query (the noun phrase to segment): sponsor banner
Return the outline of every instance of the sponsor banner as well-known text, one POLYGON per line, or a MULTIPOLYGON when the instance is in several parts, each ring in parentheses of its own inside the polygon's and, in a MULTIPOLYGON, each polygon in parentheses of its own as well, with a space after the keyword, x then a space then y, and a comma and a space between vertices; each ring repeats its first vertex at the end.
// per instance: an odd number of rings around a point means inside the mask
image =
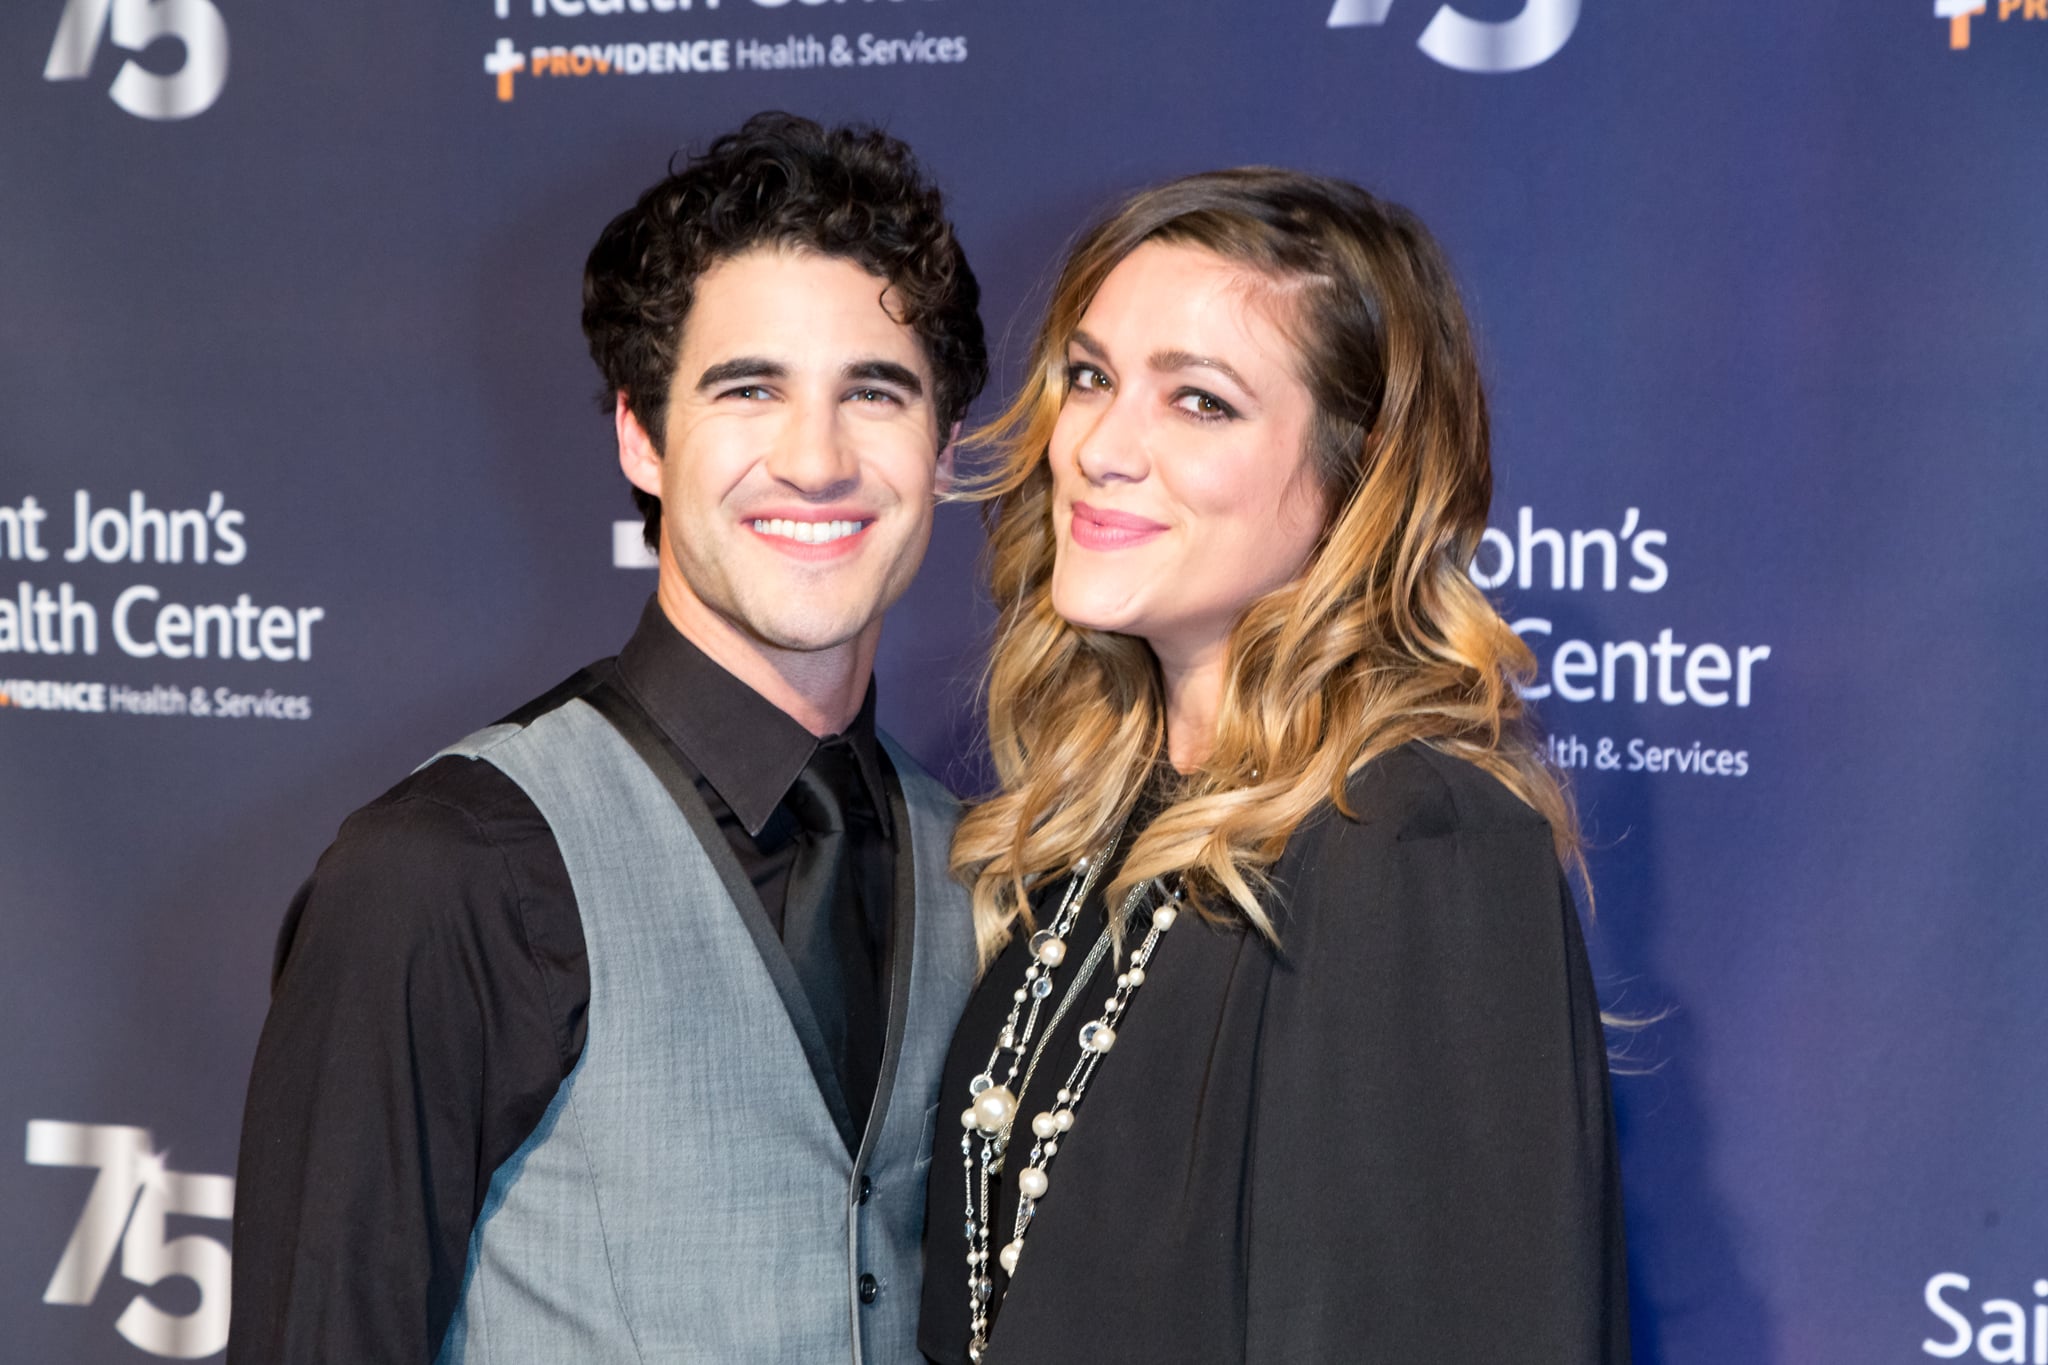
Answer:
POLYGON ((254 690, 232 683, 112 680, 29 674, 30 665, 65 668, 103 657, 157 662, 218 661, 285 667, 301 674, 316 661, 316 642, 325 638, 325 606, 270 601, 236 587, 262 564, 251 564, 247 517, 218 490, 186 506, 158 505, 141 489, 107 502, 81 487, 68 500, 71 515, 63 536, 50 538, 51 509, 31 493, 0 507, 0 565, 19 572, 11 594, 0 596, 0 671, 22 676, 0 677, 0 707, 79 714, 228 719, 310 720, 314 709, 309 695, 276 685, 254 690), (102 597, 74 583, 66 568, 92 565, 148 574, 102 597))
MULTIPOLYGON (((1205 166, 1270 162, 1344 175, 1413 208, 1442 240, 1465 291, 1489 384, 1499 495, 1470 573, 1534 656, 1525 692, 1584 818, 1596 909, 1587 930, 1604 1004, 1656 1022, 1615 1036, 1637 1360, 1665 1365, 2048 1360, 2048 1206, 2037 1158, 2048 1115, 2048 858, 2038 790, 2048 751, 2029 709, 2043 673, 2044 331, 2048 0, 1902 0, 1897 5, 1649 6, 1570 0, 1278 0, 1257 6, 978 0, 497 0, 288 8, 224 0, 19 0, 0 20, 21 69, 0 90, 0 896, 0 1126, 26 1143, 0 1170, 0 1360, 95 1365, 220 1357, 238 1111, 284 910, 340 821, 434 752, 620 646, 654 582, 579 327, 579 266, 601 227, 687 149, 766 107, 879 125, 910 140, 942 182, 981 282, 998 375, 969 426, 1009 397, 1055 261, 1083 222, 1128 188, 1205 166)), ((975 509, 942 507, 927 568, 891 614, 877 665, 883 724, 956 788, 983 780, 975 693, 988 620, 975 509)))

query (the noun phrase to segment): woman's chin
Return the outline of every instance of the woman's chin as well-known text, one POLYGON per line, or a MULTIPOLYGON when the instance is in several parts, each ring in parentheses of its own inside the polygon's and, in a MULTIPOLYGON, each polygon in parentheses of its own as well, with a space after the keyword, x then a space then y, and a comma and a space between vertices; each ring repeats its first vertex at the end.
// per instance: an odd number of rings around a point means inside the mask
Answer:
POLYGON ((1130 634, 1137 623, 1138 614, 1132 608, 1127 593, 1079 592, 1061 592, 1056 585, 1052 598, 1053 609, 1061 618, 1074 627, 1094 631, 1130 634))
POLYGON ((1086 613, 1072 614, 1061 612, 1061 616, 1070 626, 1084 630, 1107 633, 1130 633, 1126 625, 1115 617, 1086 613))

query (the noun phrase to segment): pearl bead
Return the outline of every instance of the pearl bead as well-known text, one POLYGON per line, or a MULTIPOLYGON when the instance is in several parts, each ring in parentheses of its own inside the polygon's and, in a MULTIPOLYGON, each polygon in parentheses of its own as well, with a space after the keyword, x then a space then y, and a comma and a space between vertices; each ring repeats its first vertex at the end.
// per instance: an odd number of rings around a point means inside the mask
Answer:
POLYGON ((1037 1168, 1027 1167, 1018 1174, 1018 1186, 1021 1194, 1035 1200, 1043 1197, 1049 1188, 1049 1178, 1045 1172, 1037 1168))
POLYGON ((1055 1127, 1060 1133, 1068 1131, 1073 1127, 1075 1120, 1075 1113, 1070 1109, 1063 1109, 1054 1114, 1053 1119, 1055 1127))
POLYGON ((1055 1119, 1051 1113, 1041 1112, 1032 1119, 1031 1126, 1033 1132, 1038 1138, 1043 1139, 1051 1137, 1057 1130, 1055 1119))
POLYGON ((1060 966, 1065 956, 1066 946, 1060 939, 1053 938, 1041 945, 1038 951, 1038 960, 1050 969, 1060 966))
POLYGON ((979 1127, 977 1111, 974 1106, 970 1106, 961 1113, 961 1123, 964 1128, 973 1129, 979 1127))
POLYGON ((1170 929, 1177 916, 1177 912, 1173 906, 1165 905, 1156 909, 1153 914, 1152 921, 1155 927, 1163 931, 1170 929))
POLYGON ((1007 1274, 1014 1275, 1016 1266, 1023 1246, 1022 1240, 1013 1240, 1002 1248, 998 1256, 999 1263, 1007 1274))
POLYGON ((1080 1044, 1084 1050, 1099 1053, 1106 1053, 1114 1046, 1116 1039, 1115 1031, 1109 1025, 1098 1020, 1085 1024, 1080 1031, 1080 1044))
POLYGON ((1134 966, 1127 974, 1129 986, 1134 988, 1143 985, 1145 978, 1144 970, 1140 967, 1134 966))
POLYGON ((1070 1102, 1072 1098, 1069 1088, 1061 1088, 1057 1093, 1056 1098, 1060 1103, 1064 1104, 1070 1102))
POLYGON ((1020 988, 1013 992, 1013 1002, 1022 1003, 1027 997, 1024 989, 1020 988))
POLYGON ((970 1113, 976 1126, 985 1133, 994 1133, 1009 1125, 1015 1114, 1017 1102, 1013 1094, 1004 1086, 994 1086, 978 1094, 970 1113))

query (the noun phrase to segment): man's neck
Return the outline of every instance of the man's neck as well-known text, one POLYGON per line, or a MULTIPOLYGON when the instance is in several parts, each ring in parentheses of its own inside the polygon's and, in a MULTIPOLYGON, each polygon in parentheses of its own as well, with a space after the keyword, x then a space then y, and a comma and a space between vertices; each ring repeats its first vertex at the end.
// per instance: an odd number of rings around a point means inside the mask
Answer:
POLYGON ((854 639, 823 651, 784 650, 763 642, 705 604, 677 576, 663 575, 656 594, 667 620, 701 652, 819 738, 844 731, 858 713, 866 695, 880 633, 880 621, 873 622, 854 639))

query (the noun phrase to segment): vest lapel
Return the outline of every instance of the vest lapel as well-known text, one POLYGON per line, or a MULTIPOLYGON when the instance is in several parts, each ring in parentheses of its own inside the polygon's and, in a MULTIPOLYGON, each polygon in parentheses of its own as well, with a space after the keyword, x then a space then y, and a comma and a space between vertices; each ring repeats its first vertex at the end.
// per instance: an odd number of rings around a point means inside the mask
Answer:
MULTIPOLYGON (((772 926, 754 888, 695 787, 675 759, 659 729, 637 704, 610 682, 602 682, 583 698, 626 740, 666 790, 723 883, 731 903, 752 938, 801 1045, 820 1094, 850 1154, 862 1146, 815 1015, 781 941, 772 926)), ((892 1041, 901 1032, 897 995, 908 996, 908 943, 897 950, 892 933, 892 992, 888 1028, 892 1041)), ((911 841, 906 837, 899 842, 896 932, 904 932, 905 855, 911 841)), ((873 1115, 884 1113, 891 1061, 886 1050, 873 1115)), ((891 794, 902 822, 896 828, 908 832, 900 795, 891 794)))
POLYGON ((887 956, 888 993, 885 1017, 884 1050, 878 1072, 875 1096, 855 1161, 856 1174, 864 1170, 885 1126, 904 1041, 914 961, 917 893, 916 836, 901 780, 885 745, 882 754, 893 827, 897 834, 894 861, 891 931, 887 956))

